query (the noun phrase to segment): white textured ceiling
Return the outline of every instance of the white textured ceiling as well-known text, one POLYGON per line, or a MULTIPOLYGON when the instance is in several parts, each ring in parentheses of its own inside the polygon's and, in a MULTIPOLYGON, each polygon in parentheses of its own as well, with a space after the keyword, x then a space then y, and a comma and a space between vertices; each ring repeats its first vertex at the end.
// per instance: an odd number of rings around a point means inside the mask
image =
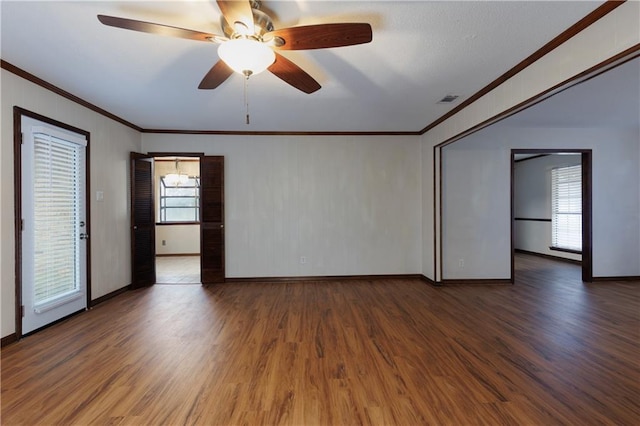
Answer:
POLYGON ((250 126, 244 123, 243 78, 236 74, 214 91, 198 90, 199 81, 217 60, 217 45, 117 29, 100 24, 95 15, 103 14, 159 23, 219 34, 220 11, 214 1, 98 1, 6 1, 1 2, 1 56, 3 60, 145 129, 240 131, 329 131, 414 132, 420 130, 458 104, 442 105, 436 102, 446 94, 460 94, 459 102, 469 97, 599 6, 603 2, 575 1, 463 1, 263 1, 262 9, 271 15, 277 28, 299 25, 338 22, 369 22, 373 29, 373 43, 326 50, 280 52, 313 76, 323 87, 311 95, 304 94, 267 72, 251 77, 249 84, 250 126))

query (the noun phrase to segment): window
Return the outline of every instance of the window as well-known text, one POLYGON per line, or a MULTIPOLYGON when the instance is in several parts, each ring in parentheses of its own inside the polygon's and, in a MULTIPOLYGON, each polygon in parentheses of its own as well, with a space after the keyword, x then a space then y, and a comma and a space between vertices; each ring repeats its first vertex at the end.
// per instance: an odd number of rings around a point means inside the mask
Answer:
POLYGON ((165 175, 160 177, 159 218, 159 223, 199 222, 200 190, 200 179, 197 177, 190 177, 183 183, 175 184, 171 184, 165 175))
POLYGON ((33 213, 34 225, 34 246, 36 247, 33 266, 35 291, 34 304, 37 313, 40 307, 70 296, 80 295, 80 282, 79 277, 81 272, 80 253, 80 224, 82 220, 82 169, 84 165, 85 141, 76 142, 56 137, 40 131, 34 131, 33 135, 34 158, 33 213))
POLYGON ((582 252, 582 176, 581 165, 555 168, 551 170, 552 192, 552 249, 576 252, 582 252))

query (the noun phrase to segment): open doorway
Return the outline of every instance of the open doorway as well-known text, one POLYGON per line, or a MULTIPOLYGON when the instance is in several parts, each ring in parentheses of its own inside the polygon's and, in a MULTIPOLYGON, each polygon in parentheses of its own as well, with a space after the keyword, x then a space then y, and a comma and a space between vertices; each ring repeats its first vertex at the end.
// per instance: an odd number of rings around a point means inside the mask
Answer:
MULTIPOLYGON (((131 245, 132 275, 131 288, 135 289, 150 286, 157 283, 156 270, 156 244, 163 248, 163 237, 156 238, 157 223, 163 222, 160 218, 161 212, 159 197, 156 193, 160 190, 160 184, 153 182, 156 178, 155 169, 156 160, 169 160, 173 167, 167 174, 175 174, 178 180, 183 173, 179 169, 181 164, 175 160, 198 159, 199 169, 197 179, 199 183, 197 206, 198 221, 191 220, 175 221, 177 213, 169 214, 165 223, 159 226, 182 225, 189 225, 200 231, 198 235, 190 238, 191 242, 199 240, 199 249, 193 248, 184 253, 160 253, 177 255, 181 254, 192 255, 199 254, 200 262, 200 283, 204 285, 225 282, 224 181, 224 156, 208 156, 196 153, 150 153, 146 154, 131 152, 131 245)), ((170 210, 178 210, 174 202, 164 205, 170 210)), ((169 244, 164 238, 164 247, 169 244)), ((174 201, 179 197, 166 199, 174 201)))
POLYGON ((201 261, 200 224, 200 157, 170 156, 155 156, 154 161, 155 220, 156 284, 201 284, 200 265, 201 261))
POLYGON ((580 264, 582 268, 582 281, 592 282, 591 213, 591 150, 540 150, 512 149, 511 207, 512 225, 511 230, 512 250, 511 261, 513 278, 515 271, 515 252, 526 253, 554 259, 560 259, 580 264))

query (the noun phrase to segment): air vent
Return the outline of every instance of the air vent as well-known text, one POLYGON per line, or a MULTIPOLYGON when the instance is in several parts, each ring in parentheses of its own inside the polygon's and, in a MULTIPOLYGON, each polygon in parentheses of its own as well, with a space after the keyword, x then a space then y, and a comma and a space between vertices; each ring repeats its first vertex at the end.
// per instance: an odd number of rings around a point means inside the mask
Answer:
POLYGON ((459 99, 459 95, 455 95, 449 94, 445 96, 444 97, 436 103, 441 104, 446 104, 454 102, 458 97, 459 99))

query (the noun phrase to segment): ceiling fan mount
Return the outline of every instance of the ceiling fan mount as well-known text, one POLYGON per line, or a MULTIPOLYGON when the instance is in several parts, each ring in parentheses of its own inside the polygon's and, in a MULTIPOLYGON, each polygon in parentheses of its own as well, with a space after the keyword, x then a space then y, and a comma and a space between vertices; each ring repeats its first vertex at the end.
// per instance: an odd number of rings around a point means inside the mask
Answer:
MULTIPOLYGON (((220 19, 220 24, 224 34, 230 39, 245 37, 254 38, 259 41, 264 41, 263 38, 265 34, 274 30, 275 28, 271 17, 260 9, 261 2, 257 0, 250 0, 252 15, 253 16, 254 28, 253 34, 248 34, 249 29, 245 23, 241 21, 237 21, 233 22, 233 26, 229 23, 223 14, 220 19)), ((284 40, 280 39, 283 44, 284 40)))
POLYGON ((271 17, 260 9, 261 2, 257 0, 216 0, 222 13, 221 26, 224 36, 175 27, 167 25, 103 15, 98 15, 98 19, 105 25, 136 31, 202 41, 212 42, 220 44, 218 53, 221 58, 208 72, 199 85, 199 89, 215 89, 236 71, 246 77, 266 69, 290 85, 306 93, 313 93, 322 87, 317 81, 298 66, 278 53, 278 50, 299 50, 320 49, 355 45, 367 43, 372 40, 372 29, 368 23, 331 23, 275 29, 271 17))

